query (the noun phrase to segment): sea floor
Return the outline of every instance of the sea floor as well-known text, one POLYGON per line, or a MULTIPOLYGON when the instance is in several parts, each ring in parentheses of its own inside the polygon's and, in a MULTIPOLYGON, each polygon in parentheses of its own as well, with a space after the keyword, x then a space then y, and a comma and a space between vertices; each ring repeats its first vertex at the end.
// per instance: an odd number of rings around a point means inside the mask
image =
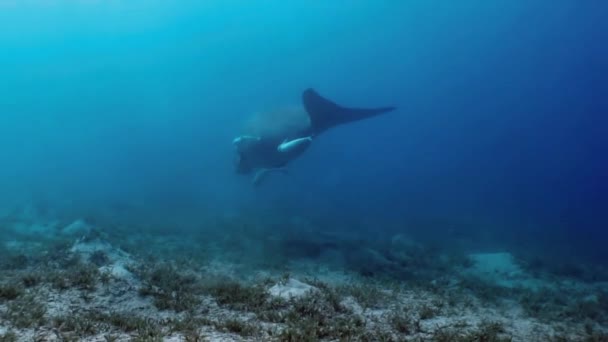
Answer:
POLYGON ((401 234, 391 236, 384 243, 370 242, 356 237, 322 233, 298 227, 280 230, 260 222, 243 224, 243 217, 237 225, 231 218, 216 222, 217 229, 186 233, 78 219, 73 221, 23 218, 18 216, 4 217, 0 223, 0 341, 409 341, 608 341, 608 283, 555 275, 516 257, 505 249, 480 253, 442 253, 401 234))

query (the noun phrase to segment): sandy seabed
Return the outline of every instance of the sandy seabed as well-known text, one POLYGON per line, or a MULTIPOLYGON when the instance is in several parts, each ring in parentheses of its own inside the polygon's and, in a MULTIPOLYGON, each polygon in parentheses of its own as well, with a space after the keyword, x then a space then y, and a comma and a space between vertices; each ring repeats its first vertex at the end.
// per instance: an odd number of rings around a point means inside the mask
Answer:
MULTIPOLYGON (((65 223, 28 220, 4 221, 2 232, 2 272, 0 276, 0 341, 392 341, 608 341, 608 292, 606 283, 554 277, 542 272, 532 272, 507 251, 467 254, 461 260, 425 253, 424 247, 403 236, 393 237, 393 252, 388 256, 370 246, 357 251, 357 264, 366 263, 362 268, 349 268, 339 247, 312 257, 291 259, 278 252, 259 251, 269 245, 239 233, 222 242, 212 239, 203 245, 190 239, 151 233, 131 233, 127 236, 81 220, 65 223), (404 275, 403 268, 427 268, 417 277, 415 272, 404 275)), ((292 240, 288 246, 297 249, 292 240)))

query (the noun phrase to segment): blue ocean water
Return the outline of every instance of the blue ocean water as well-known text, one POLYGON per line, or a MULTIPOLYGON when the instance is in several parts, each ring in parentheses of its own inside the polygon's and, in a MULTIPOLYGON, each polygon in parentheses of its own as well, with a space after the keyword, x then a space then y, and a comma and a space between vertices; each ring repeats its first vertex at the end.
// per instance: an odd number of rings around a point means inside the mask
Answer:
MULTIPOLYGON (((0 0, 0 341, 62 340, 181 341, 602 341, 608 340, 608 25, 608 2, 599 0, 528 1, 216 0, 0 0), (350 108, 396 107, 394 111, 331 128, 304 141, 311 146, 282 170, 259 177, 237 173, 239 143, 252 117, 300 105, 311 87, 331 101, 350 108)), ((319 114, 345 113, 333 107, 319 114)), ((249 136, 259 146, 269 140, 249 136)), ((310 112, 312 127, 320 120, 310 112)))
POLYGON ((198 222, 201 215, 230 216, 245 210, 317 220, 336 230, 367 232, 377 236, 406 229, 411 234, 441 242, 442 237, 463 236, 473 241, 472 248, 504 248, 604 263, 608 260, 607 207, 608 87, 605 80, 608 73, 608 7, 603 1, 461 1, 339 2, 317 1, 17 1, 0 1, 0 189, 0 202, 5 208, 29 200, 49 209, 91 214, 114 207, 135 222, 198 222), (392 105, 399 109, 386 115, 336 128, 320 137, 304 155, 289 165, 289 175, 272 176, 262 187, 252 187, 250 179, 234 173, 232 140, 250 115, 277 105, 299 104, 302 90, 311 87, 340 104, 362 107, 392 105))

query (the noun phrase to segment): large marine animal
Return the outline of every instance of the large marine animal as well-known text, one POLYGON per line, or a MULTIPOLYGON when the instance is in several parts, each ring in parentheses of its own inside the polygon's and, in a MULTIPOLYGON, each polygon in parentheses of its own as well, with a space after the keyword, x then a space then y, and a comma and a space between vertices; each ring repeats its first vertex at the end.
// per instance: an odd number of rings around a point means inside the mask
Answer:
POLYGON ((256 115, 246 124, 242 135, 235 138, 233 142, 236 152, 236 171, 240 174, 254 174, 253 183, 258 186, 270 174, 276 172, 286 172, 285 166, 307 150, 316 137, 330 129, 340 125, 365 119, 392 111, 396 107, 364 108, 350 108, 339 105, 320 95, 313 89, 307 89, 302 94, 302 106, 283 108, 279 110, 261 113, 256 115))

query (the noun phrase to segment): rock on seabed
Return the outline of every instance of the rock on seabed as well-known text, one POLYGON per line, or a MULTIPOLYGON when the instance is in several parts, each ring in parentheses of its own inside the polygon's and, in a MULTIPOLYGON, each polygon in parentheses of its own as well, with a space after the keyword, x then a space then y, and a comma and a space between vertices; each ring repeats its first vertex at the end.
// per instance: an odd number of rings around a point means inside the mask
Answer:
POLYGON ((296 298, 301 297, 313 291, 317 291, 317 288, 308 284, 302 282, 296 279, 290 278, 287 282, 283 283, 279 283, 272 286, 269 290, 270 295, 281 298, 285 299, 296 298))

